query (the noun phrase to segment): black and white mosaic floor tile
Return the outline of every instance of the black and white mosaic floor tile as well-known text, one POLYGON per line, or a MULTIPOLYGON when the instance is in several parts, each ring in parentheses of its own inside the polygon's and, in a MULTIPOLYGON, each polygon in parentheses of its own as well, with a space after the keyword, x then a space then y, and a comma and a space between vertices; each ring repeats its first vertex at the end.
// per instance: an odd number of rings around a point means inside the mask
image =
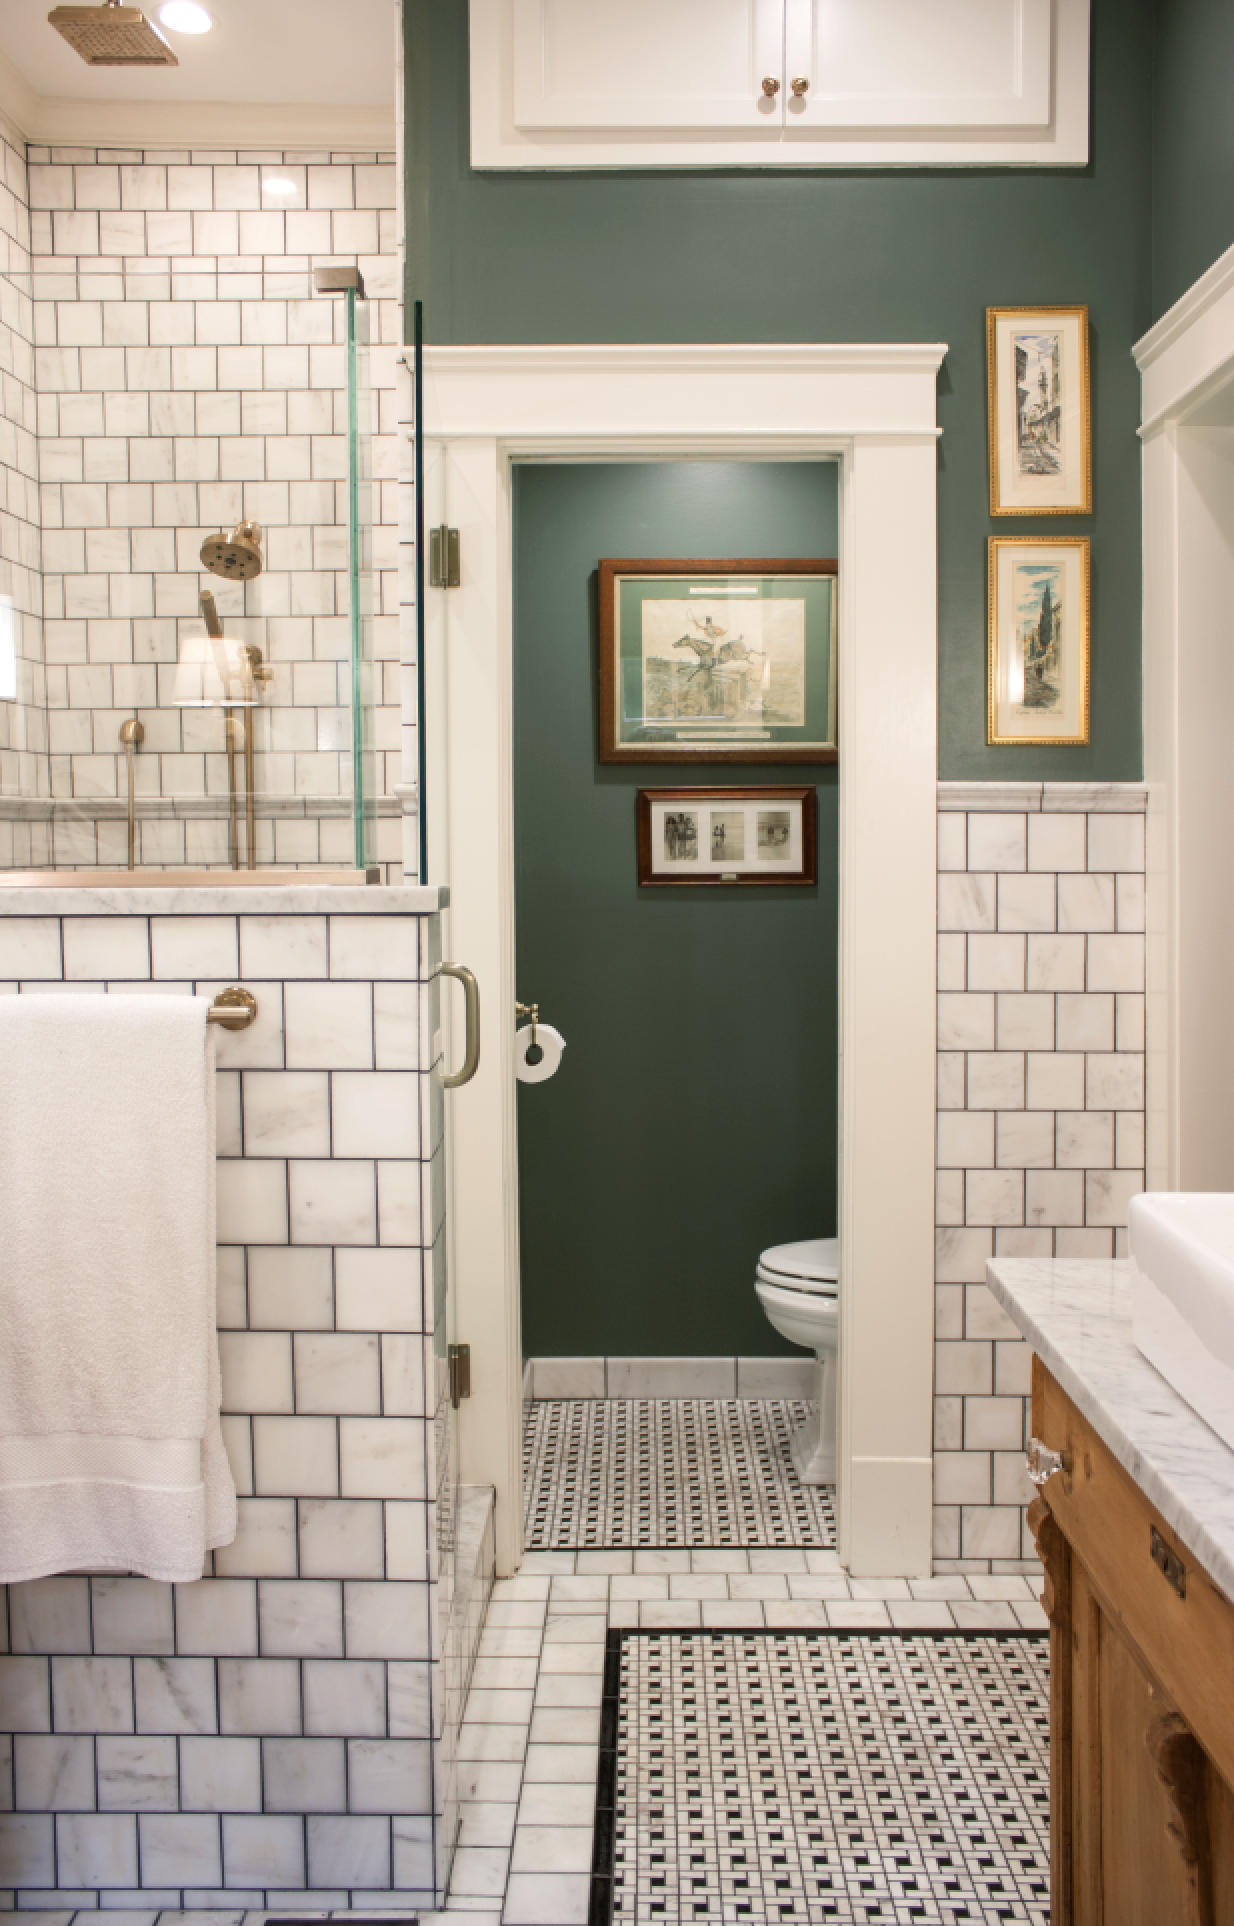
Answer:
POLYGON ((540 1400, 527 1406, 524 1442, 525 1541, 527 1549, 785 1546, 833 1549, 835 1542, 834 1489, 802 1485, 790 1460, 789 1437, 808 1414, 805 1403, 783 1400, 578 1400, 540 1400))
POLYGON ((757 1632, 632 1633, 609 1632, 591 1926, 684 1926, 684 1922, 896 1922, 1036 1922, 1049 1920, 1048 1640, 1045 1636, 757 1632))

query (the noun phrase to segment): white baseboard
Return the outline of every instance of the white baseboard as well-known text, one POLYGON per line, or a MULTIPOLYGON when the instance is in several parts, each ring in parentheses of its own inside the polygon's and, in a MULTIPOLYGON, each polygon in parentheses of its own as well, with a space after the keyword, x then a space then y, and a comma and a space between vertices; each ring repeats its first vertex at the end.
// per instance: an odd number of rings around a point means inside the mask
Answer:
POLYGON ((789 1398, 810 1400, 817 1395, 818 1363, 812 1356, 760 1358, 722 1357, 602 1357, 525 1359, 523 1396, 532 1400, 563 1399, 789 1398))

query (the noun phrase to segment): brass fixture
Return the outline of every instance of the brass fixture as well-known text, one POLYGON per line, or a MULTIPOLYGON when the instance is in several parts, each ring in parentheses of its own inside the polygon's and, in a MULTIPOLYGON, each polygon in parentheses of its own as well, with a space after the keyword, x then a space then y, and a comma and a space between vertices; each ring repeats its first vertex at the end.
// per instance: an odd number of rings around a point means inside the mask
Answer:
MULTIPOLYGON (((253 712, 259 705, 258 689, 273 680, 273 670, 263 662, 260 648, 251 643, 238 644, 239 671, 235 667, 226 647, 222 625, 213 593, 202 589, 199 600, 223 692, 221 706, 224 712, 228 775, 229 829, 228 851, 231 867, 239 869, 239 809, 237 775, 237 710, 244 710, 243 739, 246 833, 246 864, 249 869, 257 868, 255 793, 255 747, 253 712), (237 673, 241 683, 239 697, 232 692, 237 673)), ((260 530, 256 524, 240 524, 241 528, 255 528, 260 542, 260 530)))
POLYGON ((471 1397, 470 1344, 450 1343, 448 1347, 448 1371, 450 1396, 452 1407, 457 1410, 462 1400, 471 1397))
POLYGON ((221 1027, 229 1031, 238 1031, 248 1028, 256 1019, 258 1012, 258 1001, 251 991, 239 986, 232 986, 222 991, 215 997, 207 1015, 207 1022, 221 1027))
POLYGON ((262 546, 263 532, 260 524, 249 518, 238 523, 228 536, 221 529, 218 534, 207 537, 200 551, 201 564, 211 572, 227 580, 250 580, 261 573, 263 565, 262 546))
POLYGON ((145 736, 144 726, 138 718, 131 718, 122 723, 119 734, 121 742, 124 746, 126 759, 128 814, 127 818, 128 838, 128 869, 134 870, 136 861, 135 770, 135 753, 145 736))
POLYGON ((361 298, 366 298, 362 273, 357 266, 333 265, 314 269, 314 290, 318 293, 331 293, 353 291, 361 298))
POLYGON ((516 1018, 529 1018, 531 1026, 531 1039, 524 1057, 525 1062, 533 1067, 542 1060, 544 1052, 537 1039, 537 1028, 539 1020, 539 1004, 535 1003, 528 1005, 516 1000, 515 1008, 516 1018))
POLYGON ((777 77, 768 76, 762 80, 762 92, 765 97, 772 99, 779 93, 781 82, 777 77))
POLYGON ((791 80, 791 90, 794 96, 800 99, 808 92, 810 84, 809 79, 805 77, 796 77, 791 80))
POLYGON ((463 985, 466 1005, 466 1039, 463 1065, 457 1073, 451 1074, 441 1071, 441 1084, 447 1088, 457 1088, 471 1080, 478 1068, 480 1056, 480 1016, 478 984, 473 973, 464 966, 443 962, 439 966, 441 975, 455 978, 463 985))
POLYGON ((459 530, 443 525, 429 531, 429 586, 450 589, 461 585, 460 561, 460 541, 459 530))
POLYGON ((138 7, 120 4, 120 0, 104 0, 104 4, 96 6, 58 5, 47 16, 49 22, 86 63, 94 67, 131 66, 147 67, 180 65, 169 43, 138 7))

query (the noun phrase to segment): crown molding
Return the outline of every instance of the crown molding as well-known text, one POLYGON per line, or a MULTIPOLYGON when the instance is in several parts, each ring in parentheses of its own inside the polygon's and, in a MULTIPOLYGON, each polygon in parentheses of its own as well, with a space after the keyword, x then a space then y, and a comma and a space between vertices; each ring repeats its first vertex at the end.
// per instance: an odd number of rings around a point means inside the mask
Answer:
POLYGON ((0 110, 29 143, 47 146, 211 151, 262 150, 394 153, 395 147, 394 103, 372 106, 335 104, 94 100, 38 94, 8 58, 0 50, 0 110))
POLYGON ((1151 434, 1165 422, 1201 405, 1215 390, 1229 384, 1234 358, 1234 246, 1226 250, 1131 349, 1142 378, 1142 435, 1151 434))

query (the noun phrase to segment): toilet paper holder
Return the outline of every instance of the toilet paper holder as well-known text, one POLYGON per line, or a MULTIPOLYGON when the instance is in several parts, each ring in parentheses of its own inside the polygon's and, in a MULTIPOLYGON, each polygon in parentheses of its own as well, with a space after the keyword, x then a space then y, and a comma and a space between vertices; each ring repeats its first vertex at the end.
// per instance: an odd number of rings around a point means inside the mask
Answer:
POLYGON ((542 1060, 543 1051, 537 1040, 537 1028, 539 1020, 539 1003, 526 1004, 516 1000, 515 1007, 516 1019, 530 1018, 531 1027, 531 1040, 525 1055, 525 1061, 533 1066, 542 1060))

